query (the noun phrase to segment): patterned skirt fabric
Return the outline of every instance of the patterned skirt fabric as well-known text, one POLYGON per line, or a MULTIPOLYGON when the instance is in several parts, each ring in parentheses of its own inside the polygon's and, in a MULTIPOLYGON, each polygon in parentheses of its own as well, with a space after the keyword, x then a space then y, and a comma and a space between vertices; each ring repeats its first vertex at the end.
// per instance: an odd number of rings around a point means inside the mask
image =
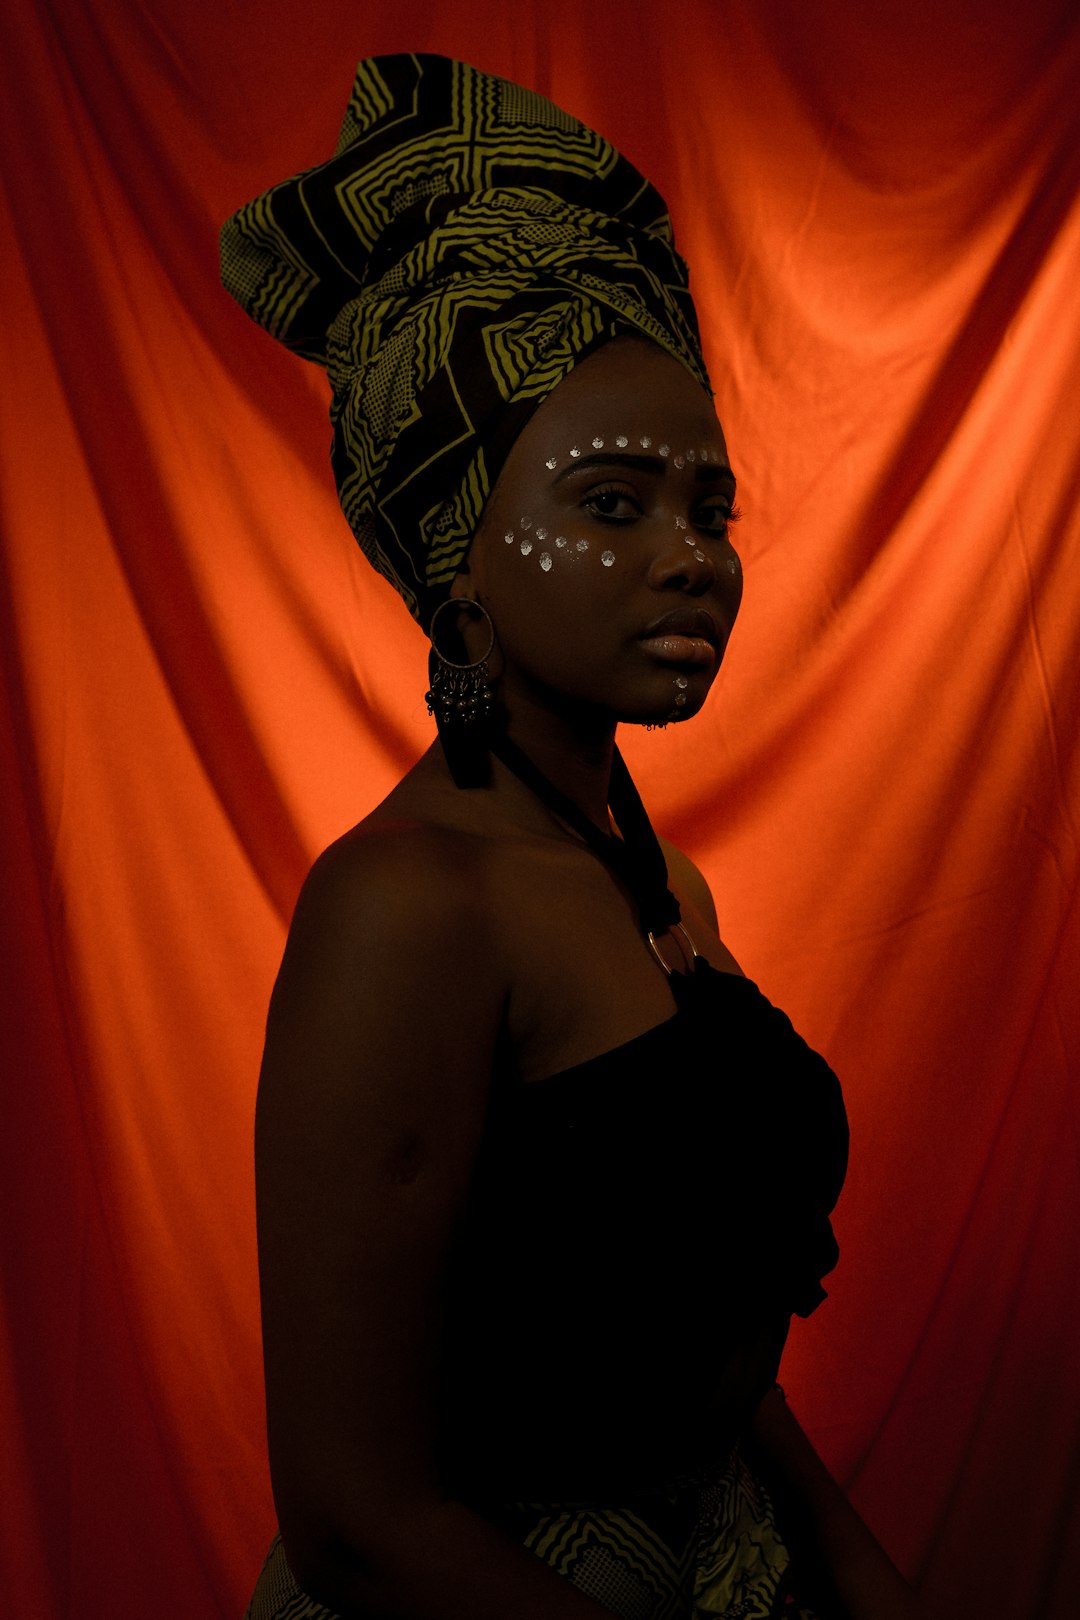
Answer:
MULTIPOLYGON (((705 1479, 685 1480, 641 1496, 625 1507, 614 1508, 583 1504, 515 1504, 490 1515, 499 1525, 583 1592, 624 1620, 818 1620, 816 1613, 798 1602, 790 1588, 790 1556, 777 1530, 768 1494, 735 1453, 724 1471, 705 1479)), ((280 1540, 276 1536, 244 1620, 336 1620, 334 1613, 302 1593, 292 1578, 280 1540)))

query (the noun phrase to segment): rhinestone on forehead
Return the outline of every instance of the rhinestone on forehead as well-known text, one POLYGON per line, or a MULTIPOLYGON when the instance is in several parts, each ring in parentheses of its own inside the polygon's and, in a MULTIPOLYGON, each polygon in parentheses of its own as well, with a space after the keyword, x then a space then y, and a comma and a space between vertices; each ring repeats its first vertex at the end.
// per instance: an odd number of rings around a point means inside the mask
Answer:
POLYGON ((566 548, 567 543, 566 537, 561 536, 557 536, 555 540, 555 546, 560 549, 566 548))
POLYGON ((693 449, 689 449, 686 453, 686 460, 691 463, 694 463, 696 459, 696 453, 693 449))
POLYGON ((658 446, 658 453, 662 458, 666 458, 669 454, 670 450, 670 445, 663 443, 658 446))
POLYGON ((687 525, 686 520, 680 515, 676 515, 674 522, 676 528, 681 530, 686 529, 687 525))
POLYGON ((513 543, 516 537, 514 530, 507 530, 504 535, 504 542, 509 545, 513 543))
POLYGON ((620 448, 626 448, 629 442, 628 437, 624 434, 618 434, 615 439, 616 446, 620 448))
POLYGON ((648 435, 641 435, 639 442, 642 448, 647 449, 651 447, 652 441, 651 437, 648 435))
POLYGON ((578 458, 581 454, 581 450, 579 446, 572 446, 569 452, 570 458, 578 458))
POLYGON ((524 531, 531 529, 532 523, 531 518, 527 516, 522 516, 519 521, 519 527, 524 531))
POLYGON ((550 553, 543 552, 540 557, 540 565, 542 570, 546 572, 552 568, 552 559, 550 553))
POLYGON ((520 548, 520 552, 523 557, 529 556, 533 549, 533 543, 529 540, 525 540, 521 542, 520 548))
POLYGON ((550 470, 555 470, 558 464, 557 457, 551 456, 545 462, 545 466, 550 470))
POLYGON ((678 469, 682 469, 685 465, 685 457, 678 453, 674 458, 674 466, 678 469))
POLYGON ((603 448, 604 444, 604 438, 597 436, 592 439, 592 446, 598 450, 603 448))
POLYGON ((601 562, 606 567, 611 567, 615 561, 615 556, 613 552, 609 550, 605 550, 601 556, 601 562))
POLYGON ((545 527, 538 527, 535 532, 536 534, 536 538, 540 543, 547 539, 548 531, 545 527))
POLYGON ((576 543, 575 548, 578 553, 585 553, 589 548, 589 542, 584 539, 579 539, 576 543))

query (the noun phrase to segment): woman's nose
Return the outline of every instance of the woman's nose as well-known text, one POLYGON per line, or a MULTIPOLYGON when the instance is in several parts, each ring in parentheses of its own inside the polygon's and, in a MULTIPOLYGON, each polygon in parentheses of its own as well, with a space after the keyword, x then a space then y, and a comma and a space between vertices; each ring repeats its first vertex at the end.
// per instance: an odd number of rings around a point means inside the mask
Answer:
POLYGON ((716 584, 721 561, 702 546, 697 538, 684 527, 676 527, 658 548, 649 569, 649 583, 654 589, 679 590, 693 596, 703 595, 716 584))

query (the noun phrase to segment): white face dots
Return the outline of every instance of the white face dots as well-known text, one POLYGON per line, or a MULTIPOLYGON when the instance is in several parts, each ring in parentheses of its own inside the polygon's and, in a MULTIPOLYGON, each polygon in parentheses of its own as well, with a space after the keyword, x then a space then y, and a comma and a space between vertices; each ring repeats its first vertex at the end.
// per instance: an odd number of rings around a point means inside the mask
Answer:
MULTIPOLYGON (((610 464, 611 477, 618 478, 620 461, 639 470, 651 460, 659 473, 665 461, 677 470, 708 465, 727 466, 721 447, 698 444, 679 446, 648 432, 633 434, 607 429, 584 436, 567 446, 552 448, 542 462, 547 473, 560 473, 553 486, 578 463, 595 469, 602 479, 610 464)), ((518 518, 516 528, 506 529, 503 539, 543 574, 559 574, 571 564, 589 563, 595 568, 595 557, 603 569, 614 568, 618 557, 615 548, 597 546, 594 539, 579 534, 554 532, 526 514, 518 518)), ((706 560, 699 535, 688 531, 688 517, 676 514, 673 524, 700 563, 706 560)), ((562 521, 575 526, 571 502, 562 521)), ((734 575, 739 565, 727 559, 726 567, 734 575)))
MULTIPOLYGON (((522 559, 528 559, 536 553, 536 559, 542 572, 547 573, 551 572, 558 557, 576 560, 585 556, 590 550, 590 541, 583 537, 574 538, 561 534, 552 535, 550 530, 542 524, 535 524, 532 516, 524 515, 518 519, 517 529, 507 529, 503 536, 504 543, 509 546, 516 545, 522 559)), ((611 564, 615 561, 613 553, 605 553, 605 558, 610 557, 611 564)))
POLYGON ((561 462, 581 460, 589 447, 594 452, 602 452, 606 449, 615 457, 621 452, 632 454, 642 451, 653 453, 664 460, 671 459, 674 466, 680 470, 689 465, 723 465, 723 459, 718 449, 713 447, 690 446, 684 449, 673 448, 669 442, 655 440, 653 435, 646 433, 635 437, 620 432, 612 434, 595 433, 585 444, 575 443, 561 455, 551 453, 544 461, 545 469, 555 471, 561 462))

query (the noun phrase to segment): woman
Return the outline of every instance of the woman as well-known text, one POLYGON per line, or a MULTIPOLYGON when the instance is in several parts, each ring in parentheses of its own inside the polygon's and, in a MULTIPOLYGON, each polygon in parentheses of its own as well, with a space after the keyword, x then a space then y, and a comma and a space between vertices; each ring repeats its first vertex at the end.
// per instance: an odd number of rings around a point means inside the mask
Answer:
POLYGON ((909 1591, 825 1475, 773 1386, 791 1313, 812 1311, 837 1253, 827 1218, 843 1179, 847 1132, 835 1077, 752 985, 719 939, 708 887, 685 855, 656 840, 613 743, 617 724, 684 722, 704 704, 738 612, 742 576, 729 537, 735 484, 708 388, 684 272, 660 198, 612 147, 537 95, 436 56, 361 62, 336 158, 242 209, 222 235, 226 282, 257 320, 327 369, 334 387, 334 466, 343 508, 361 544, 433 637, 430 693, 440 739, 378 809, 319 859, 301 894, 270 1012, 257 1115, 258 1214, 271 1467, 281 1528, 249 1610, 251 1618, 334 1615, 560 1619, 795 1614, 784 1525, 743 1455, 752 1451, 805 1550, 804 1577, 840 1614, 886 1620, 915 1613, 909 1591))

